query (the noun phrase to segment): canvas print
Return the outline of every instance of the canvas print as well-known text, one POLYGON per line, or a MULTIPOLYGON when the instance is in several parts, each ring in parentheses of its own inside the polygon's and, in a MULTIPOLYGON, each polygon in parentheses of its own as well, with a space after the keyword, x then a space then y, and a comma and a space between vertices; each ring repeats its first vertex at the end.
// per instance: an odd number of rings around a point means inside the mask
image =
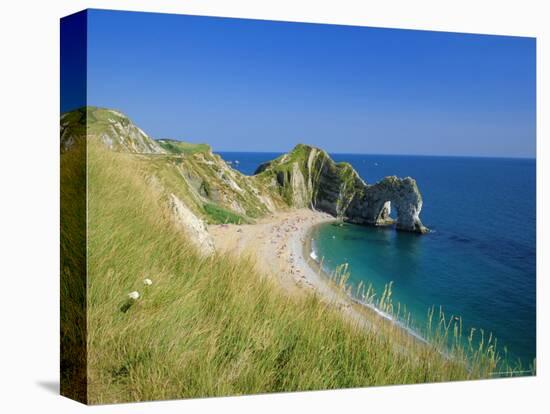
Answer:
POLYGON ((527 376, 536 374, 536 42, 534 38, 99 10, 86 10, 61 19, 61 394, 91 404, 238 395, 527 376))

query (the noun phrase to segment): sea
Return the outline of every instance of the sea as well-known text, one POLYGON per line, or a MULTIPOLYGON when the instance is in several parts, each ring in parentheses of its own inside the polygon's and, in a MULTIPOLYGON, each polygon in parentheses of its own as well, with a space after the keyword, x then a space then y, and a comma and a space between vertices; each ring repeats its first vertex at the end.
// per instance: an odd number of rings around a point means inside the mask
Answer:
MULTIPOLYGON (((366 182, 371 184, 389 175, 415 178, 423 198, 423 206, 420 219, 432 232, 422 235, 396 231, 391 227, 377 228, 346 224, 339 226, 328 224, 317 227, 312 235, 313 256, 323 259, 324 270, 330 274, 340 265, 348 263, 349 281, 352 285, 370 285, 379 295, 391 281, 393 303, 407 308, 412 319, 411 328, 421 333, 426 326, 430 308, 442 309, 447 317, 461 317, 464 333, 472 328, 497 338, 498 349, 512 363, 519 363, 527 370, 536 356, 536 159, 338 154, 330 154, 334 161, 348 161, 366 182)), ((222 152, 221 156, 244 174, 251 175, 261 163, 277 157, 280 153, 252 153, 222 152)))

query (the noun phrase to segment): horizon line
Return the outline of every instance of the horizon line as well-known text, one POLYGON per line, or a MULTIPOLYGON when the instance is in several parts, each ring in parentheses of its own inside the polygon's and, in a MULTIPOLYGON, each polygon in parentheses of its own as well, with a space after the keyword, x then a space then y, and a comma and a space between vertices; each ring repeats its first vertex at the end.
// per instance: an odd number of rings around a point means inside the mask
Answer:
MULTIPOLYGON (((460 155, 438 154, 415 154, 393 153, 362 153, 340 152, 325 151, 332 155, 361 155, 384 156, 406 156, 429 157, 452 158, 475 158, 498 159, 536 160, 536 156, 507 156, 485 155, 460 155)), ((268 154, 284 154, 289 152, 292 150, 286 151, 257 151, 235 150, 216 150, 212 149, 212 152, 217 153, 245 153, 268 154)))
MULTIPOLYGON (((467 158, 500 159, 535 160, 536 161, 538 155, 530 156, 522 156, 508 155, 504 156, 494 155, 484 155, 440 154, 418 154, 390 153, 340 152, 325 151, 330 154, 341 155, 363 155, 386 156, 408 156, 431 157, 467 158)), ((200 142, 193 142, 196 140, 192 140, 177 138, 157 138, 145 133, 149 138, 155 141, 163 140, 185 142, 193 144, 206 144, 210 146, 213 152, 232 152, 236 153, 241 152, 262 154, 260 153, 282 154, 290 152, 292 149, 285 151, 257 151, 235 150, 215 150, 210 143, 204 141, 200 142)), ((94 108, 112 111, 117 111, 121 113, 133 123, 137 126, 129 115, 127 115, 125 111, 105 106, 94 105, 87 103, 87 104, 70 110, 60 111, 60 117, 68 113, 86 108, 94 108)), ((315 145, 303 144, 306 145, 313 146, 315 145)))

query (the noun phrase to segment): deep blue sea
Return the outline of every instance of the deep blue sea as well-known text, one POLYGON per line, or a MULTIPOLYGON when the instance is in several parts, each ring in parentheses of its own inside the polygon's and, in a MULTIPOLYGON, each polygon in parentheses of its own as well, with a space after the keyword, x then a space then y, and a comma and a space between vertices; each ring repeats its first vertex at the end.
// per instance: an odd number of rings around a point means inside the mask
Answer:
MULTIPOLYGON (((433 231, 423 236, 395 231, 391 228, 375 228, 352 225, 337 226, 323 225, 314 233, 314 247, 318 256, 323 258, 328 271, 343 263, 349 263, 351 284, 371 284, 380 294, 389 282, 393 282, 393 302, 406 305, 418 327, 425 326, 428 309, 433 306, 442 307, 446 315, 462 316, 465 331, 472 327, 493 333, 501 347, 506 346, 509 358, 520 360, 525 368, 534 361, 536 350, 536 163, 532 159, 367 155, 332 154, 333 159, 351 163, 365 181, 373 183, 388 175, 410 176, 416 179, 424 201, 420 220, 433 231)), ((225 160, 240 162, 233 167, 246 174, 252 174, 258 165, 279 155, 271 153, 220 153, 225 160)))

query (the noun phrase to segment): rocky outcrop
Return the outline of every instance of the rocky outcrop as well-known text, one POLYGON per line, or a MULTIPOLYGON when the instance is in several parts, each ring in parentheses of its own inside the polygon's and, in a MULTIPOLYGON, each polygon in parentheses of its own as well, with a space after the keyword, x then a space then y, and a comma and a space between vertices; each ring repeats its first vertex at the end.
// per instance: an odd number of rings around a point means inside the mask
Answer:
POLYGON ((422 198, 415 180, 409 177, 401 179, 394 176, 390 176, 373 185, 367 185, 363 195, 355 198, 349 206, 345 213, 349 221, 354 223, 378 226, 390 224, 394 222, 390 217, 391 209, 395 209, 397 218, 395 222, 397 230, 400 230, 421 233, 425 233, 429 230, 422 223, 419 216, 422 208, 422 198))
POLYGON ((176 222, 188 236, 189 240, 196 245, 198 251, 205 256, 209 255, 214 252, 214 244, 211 235, 209 234, 203 221, 193 214, 179 198, 172 193, 170 196, 170 203, 174 216, 176 222))
POLYGON ((85 138, 90 139, 98 139, 109 148, 113 150, 118 151, 146 154, 164 154, 167 152, 154 140, 138 127, 131 122, 125 115, 120 112, 115 110, 90 106, 63 114, 60 121, 61 133, 61 152, 66 151, 79 139, 85 138))
POLYGON ((324 150, 300 144, 289 153, 260 166, 256 172, 259 179, 270 180, 276 184, 281 195, 289 205, 299 207, 307 206, 323 211, 352 223, 377 226, 395 224, 398 230, 423 233, 428 231, 419 218, 422 207, 422 198, 415 180, 409 177, 405 178, 387 177, 373 185, 368 185, 348 163, 335 163, 324 150), (390 216, 391 208, 395 209, 397 217, 395 221, 390 216))
POLYGON ((276 191, 269 190, 253 177, 242 174, 229 165, 206 144, 198 144, 168 139, 156 140, 150 137, 121 112, 114 110, 89 106, 65 113, 60 118, 61 135, 61 153, 73 147, 76 142, 98 142, 113 151, 134 154, 144 162, 151 165, 166 196, 171 193, 176 194, 185 206, 197 217, 209 223, 225 222, 227 217, 238 222, 252 222, 254 218, 264 216, 286 205, 276 191), (216 205, 216 211, 206 208, 211 205, 216 205))

